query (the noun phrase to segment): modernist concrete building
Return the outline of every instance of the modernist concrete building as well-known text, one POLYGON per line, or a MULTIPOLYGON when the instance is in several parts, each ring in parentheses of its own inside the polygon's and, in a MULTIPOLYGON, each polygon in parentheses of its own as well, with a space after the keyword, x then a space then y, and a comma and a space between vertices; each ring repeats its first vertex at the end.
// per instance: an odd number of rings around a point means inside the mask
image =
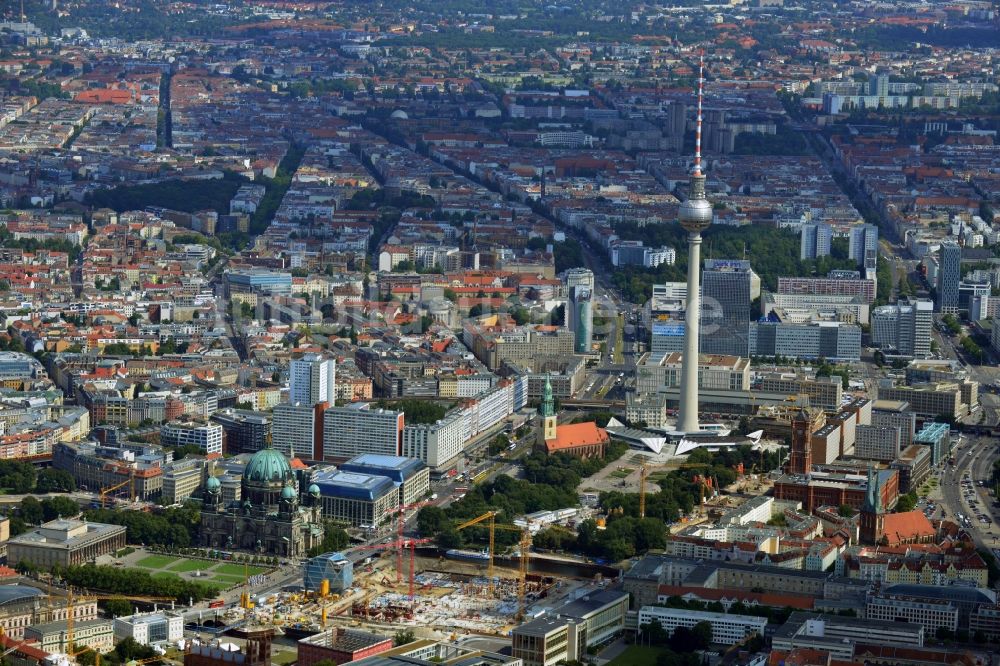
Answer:
POLYGON ((942 628, 952 632, 958 631, 959 625, 959 609, 948 602, 917 601, 884 596, 869 598, 865 608, 865 617, 872 620, 899 621, 916 624, 923 627, 927 635, 935 635, 938 630, 942 628))
POLYGON ((217 412, 210 417, 212 421, 221 425, 225 433, 224 444, 224 451, 229 454, 252 453, 266 447, 271 435, 271 420, 265 415, 247 411, 228 409, 217 412))
POLYGON ((461 411, 454 410, 437 422, 430 424, 406 424, 403 430, 402 437, 401 452, 403 456, 423 461, 428 467, 437 468, 455 459, 463 451, 469 426, 468 419, 461 411))
POLYGON ((512 655, 522 660, 524 666, 551 666, 558 663, 575 661, 586 655, 588 649, 600 646, 614 639, 624 631, 626 614, 628 609, 628 595, 620 590, 603 590, 588 594, 553 611, 549 614, 522 624, 512 630, 512 655))
POLYGON ((149 645, 175 642, 184 637, 184 618, 182 614, 169 611, 160 611, 151 613, 137 614, 114 619, 114 631, 115 639, 119 641, 130 638, 143 645, 149 645))
POLYGON ((290 381, 289 402, 310 405, 323 402, 333 403, 335 397, 336 389, 336 360, 314 353, 307 353, 300 358, 291 360, 289 367, 290 381))
POLYGON ((207 456, 221 456, 222 452, 223 438, 224 431, 222 426, 216 423, 178 422, 171 422, 160 426, 160 441, 163 446, 176 447, 191 445, 198 446, 207 456))
POLYGON ((311 481, 318 491, 318 503, 324 518, 343 521, 355 526, 371 527, 383 524, 393 515, 392 511, 399 503, 399 489, 388 476, 346 472, 330 468, 313 474, 311 481))
POLYGON ((925 632, 923 626, 911 623, 794 612, 772 637, 772 649, 786 651, 796 648, 808 648, 826 651, 835 659, 853 659, 856 642, 868 645, 904 647, 923 647, 925 632))
POLYGON ((854 456, 858 458, 888 462, 893 460, 900 454, 900 429, 895 426, 862 425, 856 427, 856 435, 854 456))
POLYGON ((204 461, 198 458, 186 458, 170 464, 163 474, 163 488, 161 497, 164 504, 168 505, 178 503, 182 503, 191 496, 196 495, 202 484, 204 461))
POLYGON ((768 621, 763 617, 651 606, 646 606, 639 609, 638 622, 640 628, 656 620, 670 635, 678 627, 691 628, 702 622, 707 622, 712 628, 712 643, 720 645, 732 645, 743 641, 746 637, 754 634, 762 636, 768 621))
POLYGON ((282 403, 274 407, 272 414, 272 443, 276 450, 290 457, 304 458, 310 460, 322 458, 322 426, 323 422, 322 403, 318 406, 301 403, 282 403))
POLYGON ((908 403, 900 401, 876 400, 873 404, 871 424, 877 426, 893 426, 900 429, 900 448, 903 449, 912 444, 915 435, 916 415, 909 408, 908 403))
POLYGON ((899 481, 900 493, 903 494, 916 491, 930 475, 932 467, 932 455, 930 447, 913 444, 902 450, 896 460, 890 462, 890 468, 895 469, 899 472, 899 481))
POLYGON ((399 456, 404 422, 404 413, 400 411, 373 409, 369 403, 355 403, 342 407, 331 407, 323 413, 323 459, 329 461, 343 461, 365 453, 393 456, 399 456))
POLYGON ((399 504, 413 504, 424 498, 429 492, 429 468, 420 461, 415 459, 398 456, 389 456, 373 454, 364 454, 351 459, 339 466, 339 471, 389 477, 399 489, 399 504))
POLYGON ((912 301, 902 298, 894 305, 886 305, 875 308, 871 315, 871 338, 872 344, 882 349, 887 355, 911 358, 926 358, 931 354, 931 332, 933 320, 933 303, 929 300, 918 300, 912 301))
MULTIPOLYGON (((698 389, 717 389, 747 392, 750 387, 750 364, 748 359, 732 356, 701 354, 695 366, 698 389)), ((682 355, 678 353, 650 354, 642 356, 636 366, 636 392, 641 395, 658 392, 666 392, 670 389, 682 387, 684 364, 682 355)))

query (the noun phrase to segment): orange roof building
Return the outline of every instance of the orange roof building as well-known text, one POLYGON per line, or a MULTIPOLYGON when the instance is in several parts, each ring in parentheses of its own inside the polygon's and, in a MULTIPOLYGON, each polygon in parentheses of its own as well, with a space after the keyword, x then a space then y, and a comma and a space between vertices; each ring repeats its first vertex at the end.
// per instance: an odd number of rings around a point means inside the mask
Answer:
POLYGON ((929 541, 935 538, 936 532, 933 525, 923 512, 915 510, 907 512, 885 514, 882 527, 884 539, 889 545, 910 544, 929 541))
POLYGON ((544 390, 541 412, 543 422, 541 439, 548 454, 563 453, 581 458, 604 457, 607 445, 610 439, 606 430, 597 426, 595 422, 585 422, 558 426, 555 410, 551 381, 547 378, 544 390))
POLYGON ((544 442, 548 454, 565 453, 582 458, 601 457, 605 456, 606 446, 610 439, 606 430, 597 426, 595 422, 584 422, 558 426, 556 438, 544 442))

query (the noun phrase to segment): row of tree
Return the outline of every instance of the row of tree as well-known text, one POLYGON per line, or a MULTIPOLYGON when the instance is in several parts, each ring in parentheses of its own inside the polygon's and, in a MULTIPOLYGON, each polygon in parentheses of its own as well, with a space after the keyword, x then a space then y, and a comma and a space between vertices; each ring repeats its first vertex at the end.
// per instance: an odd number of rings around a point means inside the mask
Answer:
POLYGON ((206 210, 213 210, 220 214, 228 214, 230 201, 241 185, 248 181, 244 177, 225 171, 223 179, 205 180, 187 180, 173 179, 150 184, 121 186, 111 189, 102 189, 91 192, 85 198, 85 203, 96 208, 110 208, 120 212, 128 210, 141 210, 148 206, 155 206, 190 213, 206 210))
POLYGON ((311 549, 307 553, 309 557, 314 557, 324 553, 343 551, 350 543, 350 538, 347 532, 341 527, 333 522, 327 521, 325 524, 324 537, 321 544, 311 549))
POLYGON ((76 516, 80 511, 79 505, 71 498, 64 496, 45 497, 40 501, 31 495, 23 499, 10 517, 10 532, 12 537, 24 533, 32 526, 62 517, 76 516))
POLYGON ((444 418, 448 410, 447 405, 425 400, 409 398, 393 401, 385 400, 379 400, 376 405, 380 408, 405 412, 406 422, 416 424, 430 424, 444 418))
POLYGON ((30 493, 70 492, 76 489, 76 485, 72 475, 65 471, 49 468, 38 470, 30 463, 8 460, 0 460, 0 486, 11 493, 17 494, 30 493))
POLYGON ((134 544, 186 547, 196 544, 200 522, 200 516, 197 506, 191 502, 181 507, 168 508, 156 513, 149 513, 137 511, 124 511, 113 509, 93 509, 84 512, 83 516, 89 521, 122 525, 126 527, 126 537, 128 542, 134 544))
MULTIPOLYGON (((181 603, 197 602, 215 596, 219 590, 216 586, 201 582, 183 580, 177 577, 155 578, 147 571, 136 568, 118 568, 110 566, 88 564, 65 567, 58 566, 53 568, 52 574, 74 587, 133 596, 153 596, 172 597, 181 603)), ((18 570, 24 572, 32 572, 37 570, 36 566, 29 562, 20 562, 17 566, 18 570)))

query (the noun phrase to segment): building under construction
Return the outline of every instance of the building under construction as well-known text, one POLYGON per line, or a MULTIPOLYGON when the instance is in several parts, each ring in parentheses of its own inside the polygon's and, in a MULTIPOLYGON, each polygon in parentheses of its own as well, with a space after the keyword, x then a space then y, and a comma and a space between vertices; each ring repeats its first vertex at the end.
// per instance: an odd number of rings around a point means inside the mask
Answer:
POLYGON ((272 643, 274 630, 270 628, 258 628, 241 632, 241 636, 245 639, 245 645, 241 648, 232 643, 215 641, 208 643, 193 641, 185 647, 184 658, 184 666, 271 666, 272 643))

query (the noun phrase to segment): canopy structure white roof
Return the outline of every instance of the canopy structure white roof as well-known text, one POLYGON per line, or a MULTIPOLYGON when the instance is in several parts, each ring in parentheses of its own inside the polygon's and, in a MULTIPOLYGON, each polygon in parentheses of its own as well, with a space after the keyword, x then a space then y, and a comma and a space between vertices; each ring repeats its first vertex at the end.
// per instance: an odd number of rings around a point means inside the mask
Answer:
POLYGON ((646 430, 628 427, 614 417, 609 420, 605 429, 612 436, 627 442, 632 446, 636 446, 660 455, 669 440, 665 435, 646 430))

